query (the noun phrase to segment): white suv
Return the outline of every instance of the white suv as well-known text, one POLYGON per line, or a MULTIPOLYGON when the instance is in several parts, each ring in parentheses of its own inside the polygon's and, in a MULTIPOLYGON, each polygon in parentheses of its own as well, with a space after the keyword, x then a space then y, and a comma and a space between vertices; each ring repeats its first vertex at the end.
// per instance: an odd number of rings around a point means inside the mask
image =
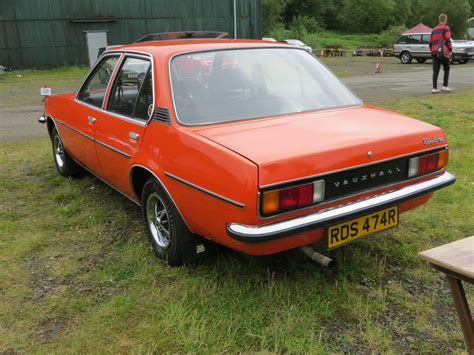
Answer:
MULTIPOLYGON (((394 45, 394 55, 401 60, 402 64, 410 64, 414 58, 419 63, 424 63, 427 59, 431 59, 431 53, 428 42, 431 34, 429 33, 424 33, 420 34, 416 34, 402 35, 394 45)), ((459 41, 453 40, 453 53, 452 62, 456 61, 462 64, 467 63, 470 59, 474 59, 474 43, 471 41, 459 41)))

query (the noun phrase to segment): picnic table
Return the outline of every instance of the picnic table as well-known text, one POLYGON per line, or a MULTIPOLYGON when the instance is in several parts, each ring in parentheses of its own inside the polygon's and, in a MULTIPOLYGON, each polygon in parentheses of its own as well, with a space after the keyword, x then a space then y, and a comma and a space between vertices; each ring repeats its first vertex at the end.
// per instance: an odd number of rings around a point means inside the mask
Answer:
POLYGON ((474 354, 474 325, 470 309, 465 294, 462 281, 474 284, 474 236, 473 236, 421 252, 417 255, 422 259, 428 261, 433 268, 444 273, 447 277, 448 281, 463 333, 466 346, 469 354, 474 354))

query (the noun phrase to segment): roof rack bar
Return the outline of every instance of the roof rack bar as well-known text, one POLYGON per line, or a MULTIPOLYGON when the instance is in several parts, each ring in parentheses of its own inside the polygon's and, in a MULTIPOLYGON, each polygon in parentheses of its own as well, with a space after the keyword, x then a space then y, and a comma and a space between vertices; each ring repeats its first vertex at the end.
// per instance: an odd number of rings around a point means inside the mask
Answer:
POLYGON ((228 37, 229 33, 228 32, 208 31, 184 31, 180 32, 168 32, 149 34, 142 37, 134 43, 139 43, 153 41, 171 40, 194 39, 217 39, 224 38, 228 37))

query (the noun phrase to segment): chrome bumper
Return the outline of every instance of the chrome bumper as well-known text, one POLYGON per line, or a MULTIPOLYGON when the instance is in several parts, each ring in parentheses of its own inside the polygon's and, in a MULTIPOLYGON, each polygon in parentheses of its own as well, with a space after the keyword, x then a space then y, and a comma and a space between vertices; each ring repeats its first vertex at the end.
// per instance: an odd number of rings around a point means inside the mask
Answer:
POLYGON ((37 119, 38 123, 44 124, 45 122, 46 124, 47 118, 43 115, 39 116, 37 119))
POLYGON ((250 243, 266 241, 287 236, 309 230, 320 228, 349 219, 358 217, 386 207, 392 206, 400 203, 426 194, 450 185, 455 182, 456 176, 446 172, 438 177, 411 185, 370 198, 342 206, 324 210, 308 215, 271 224, 254 226, 232 223, 227 226, 227 231, 230 237, 237 240, 250 243))

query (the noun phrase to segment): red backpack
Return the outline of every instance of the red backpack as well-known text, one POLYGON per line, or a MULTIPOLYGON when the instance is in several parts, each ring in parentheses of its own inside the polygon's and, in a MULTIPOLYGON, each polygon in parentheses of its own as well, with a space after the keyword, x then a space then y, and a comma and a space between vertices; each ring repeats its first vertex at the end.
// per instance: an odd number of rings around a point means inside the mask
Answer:
POLYGON ((438 45, 436 54, 438 59, 441 60, 451 59, 450 58, 450 54, 448 46, 446 44, 445 36, 446 30, 443 31, 443 36, 438 45))

